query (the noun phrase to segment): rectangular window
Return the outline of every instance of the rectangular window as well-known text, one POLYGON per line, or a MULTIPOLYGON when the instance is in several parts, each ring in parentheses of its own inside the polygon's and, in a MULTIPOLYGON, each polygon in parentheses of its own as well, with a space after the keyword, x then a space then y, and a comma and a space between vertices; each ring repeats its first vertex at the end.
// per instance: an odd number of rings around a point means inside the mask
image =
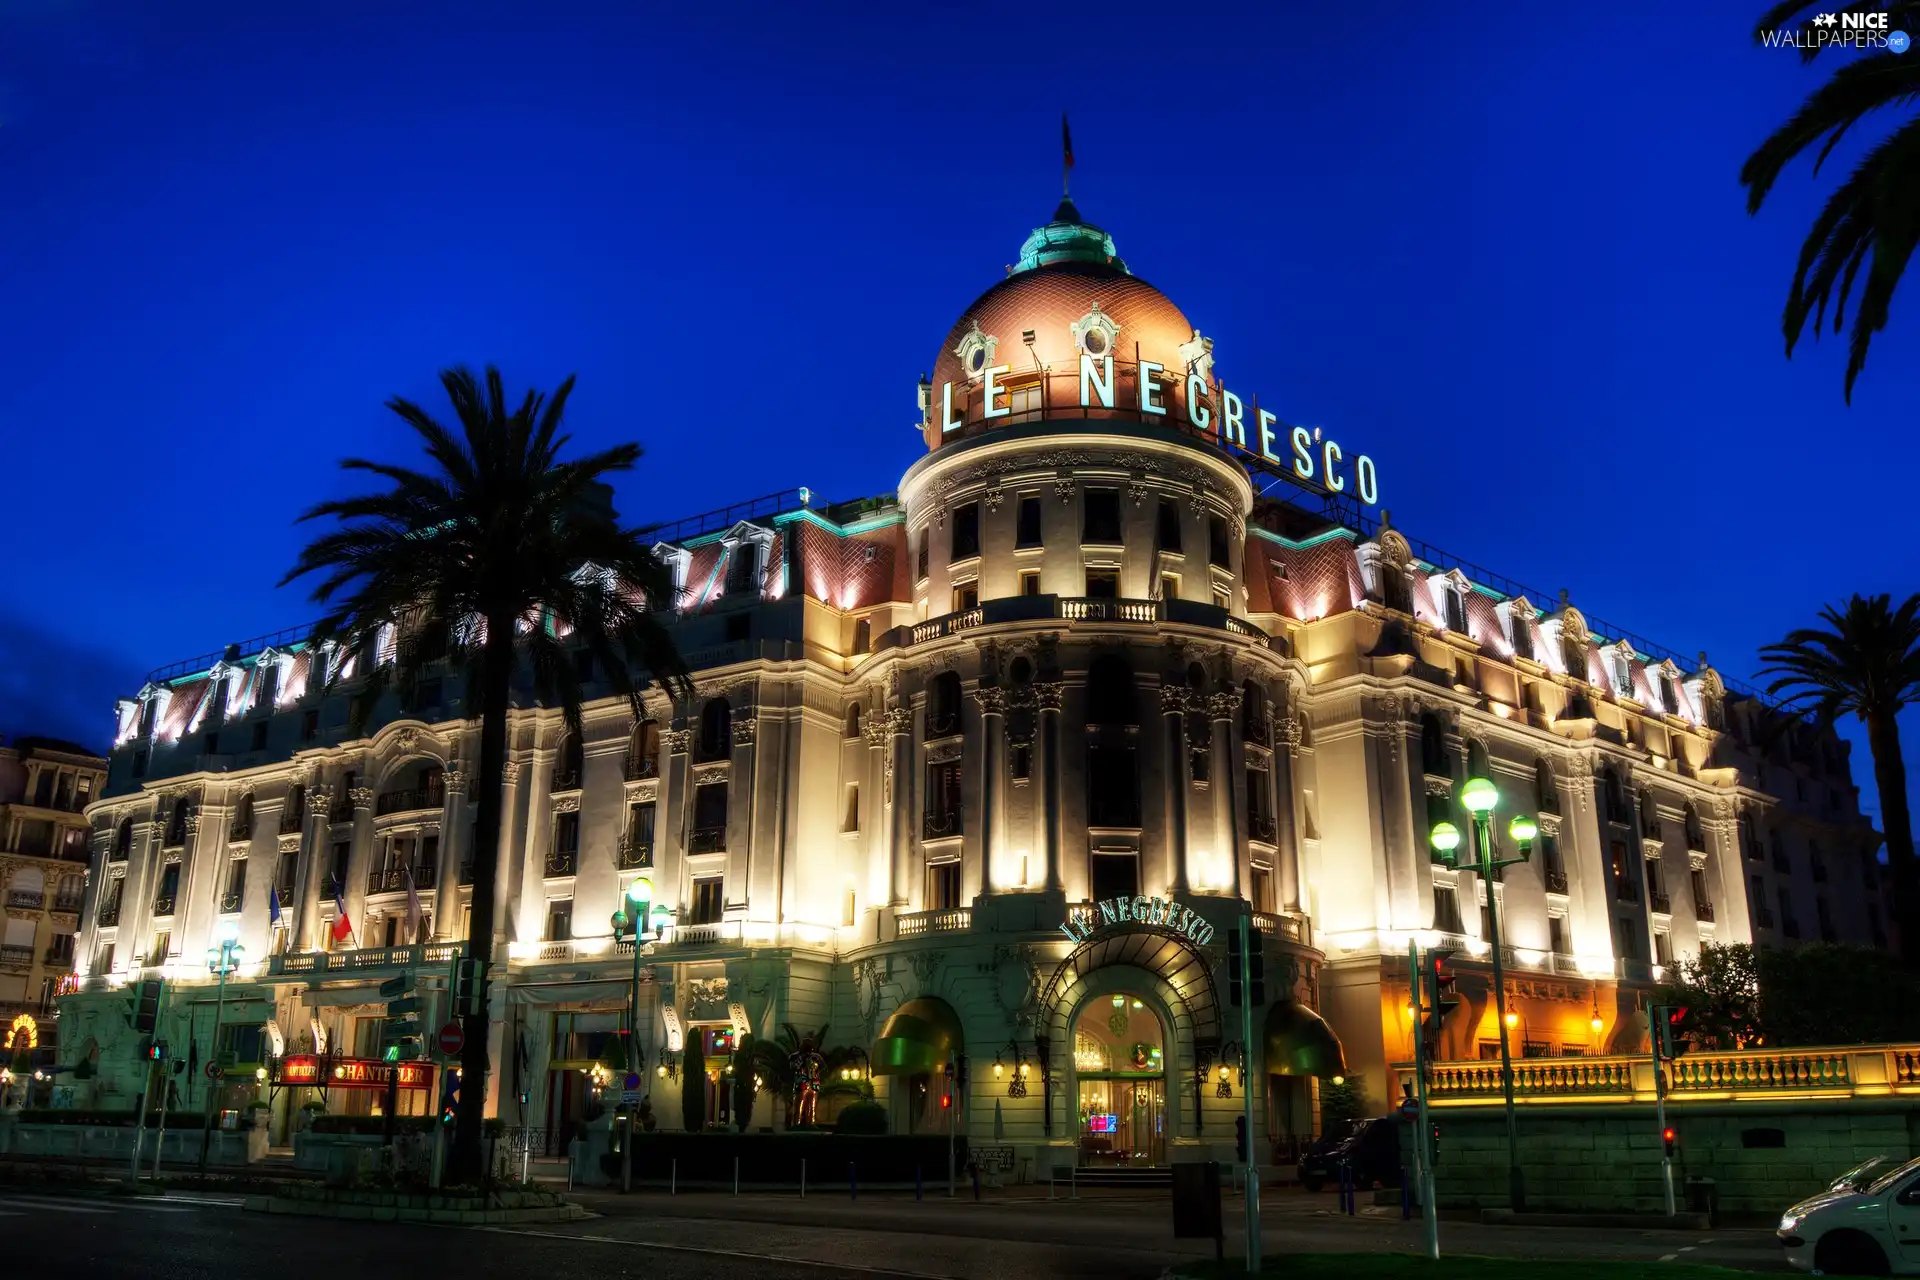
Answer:
POLYGON ((1433 928, 1439 932, 1457 935, 1465 933, 1459 909, 1457 889, 1453 885, 1436 882, 1433 886, 1433 928))
POLYGON ((1654 946, 1654 962, 1662 966, 1670 966, 1673 962, 1673 957, 1670 933, 1663 930, 1655 932, 1653 936, 1654 946))
POLYGON ((841 831, 850 833, 859 831, 859 784, 846 784, 841 831))
POLYGON ((1615 922, 1617 953, 1621 958, 1632 961, 1645 960, 1645 948, 1643 931, 1636 921, 1629 917, 1616 917, 1615 922))
POLYGON ((134 752, 131 765, 131 774, 133 778, 140 778, 146 775, 149 756, 148 749, 141 747, 134 752))
POLYGON ((1036 596, 1041 594, 1041 574, 1039 570, 1022 570, 1019 574, 1019 594, 1023 596, 1036 596))
POLYGON ((1564 916, 1555 915, 1548 918, 1549 948, 1551 953, 1556 956, 1570 955, 1567 933, 1567 922, 1564 916))
POLYGON ((311 742, 317 739, 319 731, 320 713, 318 708, 309 708, 303 712, 301 722, 301 741, 306 742, 311 742))
POLYGON ((1231 596, 1229 590, 1224 585, 1214 584, 1211 593, 1211 602, 1217 608, 1223 611, 1231 612, 1231 596))
POLYGON ((1036 548, 1042 545, 1042 504, 1039 496, 1022 496, 1019 500, 1016 535, 1016 547, 1021 548, 1036 548))
POLYGON ((1117 570, 1089 568, 1086 572, 1086 597, 1098 599, 1114 599, 1119 597, 1119 574, 1117 570))
POLYGON ((696 925, 718 923, 724 912, 723 877, 717 876, 694 877, 692 884, 692 900, 689 922, 696 925))
POLYGON ((1136 896, 1139 888, 1138 855, 1132 852, 1094 851, 1090 858, 1091 882, 1091 896, 1096 902, 1120 896, 1136 896))
POLYGON ((929 549, 931 530, 923 530, 918 545, 916 555, 916 581, 925 581, 929 575, 929 549))
POLYGON ((726 829, 728 818, 728 785, 724 780, 697 785, 694 789, 694 809, 691 853, 721 852, 726 846, 726 829))
POLYGON ((1711 895, 1709 890, 1704 867, 1696 867, 1690 869, 1690 887, 1693 900, 1696 906, 1705 905, 1711 905, 1711 895))
POLYGON ((1228 523, 1219 515, 1210 515, 1208 521, 1209 549, 1209 565, 1230 570, 1231 564, 1228 523))
POLYGON ((109 942, 100 949, 99 961, 94 972, 102 974, 110 974, 113 970, 113 966, 115 954, 115 943, 109 942))
POLYGON ((940 911, 957 909, 961 904, 961 864, 955 860, 928 866, 927 909, 940 911))
POLYGON ((954 613, 975 609, 979 603, 978 582, 974 581, 954 587, 952 606, 954 613))
POLYGON ((241 904, 245 886, 247 863, 245 858, 236 858, 230 863, 228 881, 221 909, 228 911, 238 910, 241 904))
POLYGON ((1465 607, 1461 593, 1457 587, 1450 585, 1442 588, 1442 596, 1444 601, 1446 629, 1460 635, 1465 635, 1468 630, 1465 607))
POLYGON ((576 811, 556 815, 554 843, 555 851, 563 856, 572 856, 577 854, 579 841, 579 824, 580 816, 576 811))
POLYGON ((214 755, 219 753, 219 735, 217 731, 208 731, 202 735, 201 753, 205 755, 214 755))
POLYGON ((958 562, 977 557, 980 553, 980 508, 978 502, 963 504, 952 512, 951 561, 958 562))
POLYGON ((751 593, 757 585, 759 547, 755 543, 742 541, 729 549, 727 561, 724 589, 727 594, 751 593))
POLYGON ((1169 553, 1180 553, 1182 549, 1181 521, 1177 502, 1169 499, 1163 499, 1158 503, 1157 536, 1158 550, 1169 553))
POLYGON ((1160 576, 1159 585, 1159 598, 1165 600, 1176 600, 1180 598, 1180 577, 1176 574, 1167 573, 1160 576))
POLYGON ((1609 846, 1611 879, 1616 899, 1624 903, 1638 902, 1638 898, 1627 847, 1623 841, 1612 841, 1609 846))
POLYGON ((325 896, 330 898, 344 895, 351 848, 350 842, 339 842, 332 845, 329 867, 329 878, 324 890, 325 896))
POLYGON ((1088 784, 1088 823, 1094 827, 1135 828, 1141 825, 1140 789, 1134 748, 1130 745, 1119 745, 1110 740, 1089 746, 1087 754, 1088 784))
POLYGON ((548 904, 544 939, 551 942, 563 942, 572 940, 571 922, 573 903, 571 899, 549 900, 548 904))
POLYGON ((1031 773, 1032 748, 1030 743, 1022 741, 1010 744, 1009 755, 1011 777, 1017 782, 1023 782, 1030 779, 1031 773))
POLYGON ((961 806, 961 766, 957 760, 929 764, 926 779, 925 837, 931 839, 960 834, 961 806))
POLYGON ((1254 864, 1251 868, 1250 900, 1254 911, 1264 913, 1273 912, 1272 872, 1268 867, 1254 864))
POLYGON ((1113 545, 1121 543, 1120 494, 1118 490, 1104 489, 1086 489, 1083 495, 1083 544, 1113 545))
POLYGON ((258 721, 251 726, 250 750, 256 752, 263 751, 267 748, 269 724, 267 721, 258 721))
POLYGON ((155 933, 146 959, 147 965, 157 965, 164 964, 168 958, 170 946, 170 931, 162 930, 155 933))
POLYGON ((654 800, 633 803, 629 809, 628 831, 631 843, 636 852, 643 850, 651 850, 654 840, 656 804, 654 800))
POLYGON ((1531 630, 1528 620, 1514 614, 1510 619, 1510 635, 1513 651, 1516 657, 1532 660, 1534 655, 1531 630))

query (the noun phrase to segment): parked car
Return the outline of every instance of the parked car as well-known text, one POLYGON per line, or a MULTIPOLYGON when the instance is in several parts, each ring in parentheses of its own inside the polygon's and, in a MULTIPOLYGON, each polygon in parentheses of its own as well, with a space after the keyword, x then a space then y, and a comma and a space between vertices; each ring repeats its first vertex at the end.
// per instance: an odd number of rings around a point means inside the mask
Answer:
POLYGON ((1777 1234, 1789 1263, 1800 1270, 1843 1275, 1920 1275, 1920 1157, 1881 1173, 1882 1166, 1862 1166, 1841 1176, 1829 1190, 1792 1206, 1780 1219, 1777 1234))
POLYGON ((1344 1163, 1350 1166, 1354 1186, 1361 1189, 1398 1185, 1401 1177, 1400 1137, 1401 1121, 1394 1117, 1357 1120, 1349 1134, 1317 1142, 1299 1164, 1299 1178, 1306 1191, 1317 1192, 1329 1185, 1339 1186, 1340 1166, 1344 1163))

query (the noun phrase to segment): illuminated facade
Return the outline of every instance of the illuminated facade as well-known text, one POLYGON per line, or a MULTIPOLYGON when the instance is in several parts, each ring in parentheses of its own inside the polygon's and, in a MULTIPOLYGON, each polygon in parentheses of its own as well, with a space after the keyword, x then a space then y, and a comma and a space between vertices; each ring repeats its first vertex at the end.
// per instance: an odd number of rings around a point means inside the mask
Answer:
MULTIPOLYGON (((1714 674, 1415 543, 1367 512, 1394 477, 1371 457, 1283 423, 1213 377, 1211 340, 1115 257, 1111 240, 1066 202, 944 340, 920 399, 927 452, 890 496, 830 506, 784 494, 657 531, 680 591, 675 628, 698 688, 685 704, 652 694, 639 724, 588 664, 584 738, 522 694, 511 726, 494 1013, 495 1113, 560 1140, 599 1114, 635 967, 608 924, 626 885, 643 872, 669 911, 641 953, 639 1041, 659 1123, 727 1117, 724 1056, 736 1035, 794 1025, 864 1049, 896 1131, 958 1128, 997 1156, 1125 1167, 1231 1151, 1234 1118, 1250 1080, 1275 1145, 1314 1131, 1318 1078, 1350 1074, 1380 1106, 1409 1047, 1404 956, 1409 938, 1457 945, 1468 1011, 1449 1032, 1451 1056, 1476 1058, 1490 1040, 1483 913, 1498 909, 1508 943, 1517 1053, 1592 1053, 1640 1035, 1630 1013, 1663 964, 1708 940, 1784 939, 1788 904, 1802 937, 1879 938, 1875 850, 1835 741, 1797 738, 1761 777, 1736 747, 1753 709, 1714 674), (1539 812, 1539 847, 1492 889, 1430 860, 1426 836, 1471 770, 1494 779, 1506 813, 1539 812), (1221 959, 1243 916, 1264 942, 1267 974, 1246 1076, 1221 959), (1287 502, 1258 499, 1250 471, 1293 481, 1287 502), (967 1074, 957 1109, 943 1106, 948 1062, 967 1074)), ((100 1073, 101 1105, 129 1105, 133 1072, 119 986, 147 973, 207 984, 200 957, 219 922, 231 920, 254 958, 229 988, 227 1021, 260 1029, 255 1051, 378 1053, 381 980, 411 968, 429 997, 466 927, 476 734, 453 683, 428 682, 408 708, 388 694, 361 738, 346 729, 359 673, 416 639, 389 635, 363 653, 316 652, 293 633, 161 671, 120 707, 109 796, 92 807, 95 863, 81 959, 85 989, 70 1006, 130 1066, 100 1073), (323 697, 318 663, 340 677, 323 697)))

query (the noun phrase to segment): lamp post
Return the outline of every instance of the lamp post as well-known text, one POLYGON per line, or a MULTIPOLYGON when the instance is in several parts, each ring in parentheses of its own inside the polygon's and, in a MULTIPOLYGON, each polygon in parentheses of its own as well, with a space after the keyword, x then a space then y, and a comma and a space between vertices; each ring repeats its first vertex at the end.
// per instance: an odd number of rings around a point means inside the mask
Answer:
MULTIPOLYGON (((1490 819, 1500 797, 1490 780, 1478 777, 1467 780, 1459 799, 1469 813, 1477 847, 1467 855, 1467 863, 1480 877, 1487 894, 1488 941, 1492 957, 1492 973, 1500 1051, 1501 1077, 1509 1152, 1510 1207, 1516 1213, 1525 1211, 1524 1179, 1518 1152, 1513 1073, 1509 1041, 1498 902, 1495 893, 1495 874, 1505 866, 1530 860, 1531 844, 1538 834, 1534 817, 1524 814, 1514 816, 1508 830, 1520 850, 1516 858, 1495 858, 1490 819)), ((1443 821, 1435 825, 1430 835, 1431 844, 1451 866, 1462 865, 1457 853, 1461 834, 1451 823, 1443 821)))
MULTIPOLYGON (((227 976, 238 968, 244 957, 245 948, 238 940, 238 924, 231 920, 225 920, 216 928, 215 943, 207 949, 208 970, 218 977, 216 1014, 208 1063, 210 1069, 218 1064, 219 1041, 224 1009, 224 990, 227 976)), ((208 1079, 203 1131, 203 1141, 199 1161, 200 1172, 204 1175, 208 1164, 214 1111, 213 1080, 224 1077, 210 1074, 208 1079)))
MULTIPOLYGON (((627 1073, 630 1078, 637 1076, 640 1066, 638 1035, 640 975, 643 951, 642 940, 648 928, 653 889, 651 879, 644 874, 635 878, 626 888, 621 906, 612 914, 611 923, 616 942, 630 933, 632 941, 633 964, 628 1017, 627 1053, 627 1073)), ((626 1125, 622 1142, 622 1191, 629 1191, 631 1186, 632 1140, 635 1116, 634 1110, 624 1107, 626 1125)))

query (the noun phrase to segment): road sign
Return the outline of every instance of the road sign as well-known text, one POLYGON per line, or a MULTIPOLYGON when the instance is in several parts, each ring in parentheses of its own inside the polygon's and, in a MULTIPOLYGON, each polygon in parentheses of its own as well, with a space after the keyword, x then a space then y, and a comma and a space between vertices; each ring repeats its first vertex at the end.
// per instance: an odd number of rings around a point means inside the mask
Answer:
POLYGON ((630 1072, 625 1075, 624 1080, 624 1089, 628 1091, 638 1090, 642 1082, 640 1074, 630 1072))
POLYGON ((437 1035, 437 1046, 441 1053, 450 1056, 459 1054, 464 1046, 464 1033, 458 1021, 450 1021, 441 1027, 437 1035))
POLYGON ((1401 1116, 1408 1121, 1417 1121, 1419 1112, 1419 1103, 1417 1098, 1409 1097, 1402 1101, 1399 1108, 1401 1116))
POLYGON ((205 1068, 205 1073, 209 1079, 220 1079, 224 1074, 224 1068, 222 1064, 217 1061, 209 1061, 205 1068))
POLYGON ((421 1032, 419 1021, 415 1016, 389 1019, 387 1031, 390 1040, 396 1040, 407 1037, 418 1036, 421 1032))
POLYGON ((637 1107, 642 1099, 641 1091, 637 1089, 627 1089, 622 1092, 620 1105, 627 1107, 637 1107))
POLYGON ((413 987, 413 980, 411 972, 407 972, 379 984, 379 994, 383 997, 390 998, 405 995, 413 987))
POLYGON ((420 998, 416 995, 398 999, 389 1000, 386 1007, 387 1017, 392 1018, 398 1018, 419 1012, 421 1007, 420 998))

